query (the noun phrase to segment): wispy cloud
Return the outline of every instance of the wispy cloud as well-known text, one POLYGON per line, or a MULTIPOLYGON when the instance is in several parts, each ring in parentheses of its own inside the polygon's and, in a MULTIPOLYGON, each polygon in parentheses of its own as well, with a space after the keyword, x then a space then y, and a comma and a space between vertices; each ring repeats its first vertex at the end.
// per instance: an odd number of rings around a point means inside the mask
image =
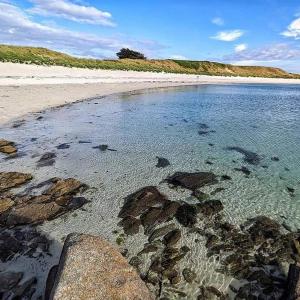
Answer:
POLYGON ((291 37, 296 39, 300 39, 300 18, 296 18, 287 28, 288 29, 283 32, 280 34, 286 37, 291 37))
POLYGON ((163 48, 163 46, 153 41, 143 40, 139 41, 128 38, 124 39, 120 38, 106 38, 93 34, 69 30, 52 25, 46 25, 32 20, 28 14, 16 6, 0 0, 0 43, 5 43, 22 45, 41 46, 47 47, 56 50, 64 51, 69 53, 78 55, 100 57, 104 55, 107 56, 112 57, 116 51, 123 47, 130 47, 135 48, 148 54, 163 48))
POLYGON ((222 41, 229 42, 237 40, 239 38, 244 35, 244 31, 240 30, 232 30, 228 31, 221 31, 219 32, 214 36, 210 38, 218 40, 222 41))
POLYGON ((238 52, 236 53, 244 51, 248 48, 247 44, 240 44, 236 45, 234 49, 236 51, 234 52, 238 52))
POLYGON ((29 1, 35 5, 32 8, 28 10, 31 13, 40 15, 45 16, 53 16, 62 18, 81 23, 96 24, 106 26, 115 26, 115 24, 112 20, 112 17, 111 13, 102 11, 96 8, 91 6, 87 6, 79 3, 73 3, 67 0, 53 0, 49 1, 41 0, 31 0, 29 1))
POLYGON ((268 45, 264 47, 255 49, 250 49, 225 56, 224 59, 226 61, 236 62, 249 61, 265 61, 263 62, 269 61, 292 60, 296 59, 300 59, 300 48, 294 48, 290 45, 285 43, 279 43, 281 44, 268 45))
POLYGON ((216 17, 212 19, 211 22, 216 25, 221 26, 225 24, 224 20, 223 19, 219 17, 216 17))
POLYGON ((176 60, 187 60, 187 57, 186 57, 182 55, 173 55, 169 58, 176 60))

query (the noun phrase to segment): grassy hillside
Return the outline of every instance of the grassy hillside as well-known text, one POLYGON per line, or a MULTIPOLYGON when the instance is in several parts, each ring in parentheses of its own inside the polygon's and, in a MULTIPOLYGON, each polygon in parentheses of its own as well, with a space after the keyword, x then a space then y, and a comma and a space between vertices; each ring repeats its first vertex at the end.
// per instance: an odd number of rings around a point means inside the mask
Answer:
POLYGON ((133 60, 129 59, 117 60, 101 60, 78 58, 44 48, 26 47, 16 46, 0 45, 0 61, 5 62, 12 62, 43 65, 54 65, 72 67, 97 69, 120 70, 150 71, 155 72, 163 72, 206 75, 241 76, 262 77, 285 78, 300 78, 300 75, 288 73, 281 69, 277 68, 253 66, 237 66, 207 61, 164 60, 133 60))

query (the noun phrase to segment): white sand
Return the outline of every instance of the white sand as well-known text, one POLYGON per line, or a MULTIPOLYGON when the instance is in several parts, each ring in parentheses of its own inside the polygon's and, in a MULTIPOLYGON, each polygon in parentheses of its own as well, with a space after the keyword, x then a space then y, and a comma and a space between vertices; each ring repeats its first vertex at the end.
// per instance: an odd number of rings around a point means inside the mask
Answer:
POLYGON ((300 80, 294 79, 247 78, 243 77, 231 77, 211 76, 158 73, 144 72, 95 70, 59 67, 40 66, 8 63, 0 63, 0 124, 22 116, 28 113, 40 111, 44 109, 97 96, 102 96, 117 93, 152 88, 197 84, 222 84, 245 83, 262 83, 285 84, 300 84, 300 80))

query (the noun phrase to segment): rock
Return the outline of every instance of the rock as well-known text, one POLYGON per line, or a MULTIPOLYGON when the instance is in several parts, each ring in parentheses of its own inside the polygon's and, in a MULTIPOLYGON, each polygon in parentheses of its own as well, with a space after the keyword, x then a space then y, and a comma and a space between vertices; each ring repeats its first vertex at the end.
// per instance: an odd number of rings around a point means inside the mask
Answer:
POLYGON ((145 187, 130 195, 125 198, 123 206, 118 216, 121 218, 123 218, 127 216, 131 216, 136 217, 143 213, 151 207, 160 207, 167 201, 166 197, 159 192, 156 187, 151 186, 145 187))
POLYGON ((56 154, 53 152, 48 152, 44 154, 40 157, 40 158, 37 163, 37 167, 41 167, 50 166, 54 164, 55 162, 56 154))
POLYGON ((109 148, 108 149, 108 145, 101 145, 93 147, 93 149, 98 149, 103 152, 107 151, 105 150, 116 152, 117 150, 109 148))
POLYGON ((293 194, 295 193, 295 189, 290 187, 288 187, 286 188, 291 197, 292 197, 296 196, 293 194))
POLYGON ((0 272, 0 295, 3 293, 11 291, 14 287, 16 287, 18 283, 19 283, 23 276, 23 273, 19 272, 12 272, 8 271, 6 272, 0 272))
POLYGON ((231 176, 224 174, 226 175, 222 175, 221 178, 221 180, 225 181, 233 179, 231 177, 231 176))
POLYGON ((15 154, 17 151, 17 149, 14 143, 14 142, 9 141, 2 139, 0 139, 0 152, 6 154, 10 155, 11 154, 15 154))
POLYGON ((140 218, 143 226, 146 228, 147 228, 155 224, 159 215, 161 214, 162 210, 162 208, 158 207, 152 207, 147 210, 147 211, 142 214, 140 218))
POLYGON ((252 173, 251 172, 247 167, 243 166, 240 168, 234 168, 235 171, 238 171, 243 173, 247 176, 248 176, 252 173))
POLYGON ((0 193, 8 190, 12 188, 18 187, 26 183, 31 180, 33 178, 31 174, 20 173, 16 172, 0 172, 0 193))
POLYGON ((200 172, 192 173, 182 172, 178 172, 173 175, 167 178, 166 181, 171 184, 175 186, 181 186, 188 189, 193 190, 193 191, 206 185, 216 184, 217 183, 217 179, 216 175, 210 172, 200 172))
POLYGON ((152 244, 145 244, 144 247, 144 249, 138 253, 139 255, 143 254, 152 253, 150 252, 155 252, 159 249, 158 248, 156 245, 152 244))
POLYGON ((113 247, 106 241, 99 237, 81 234, 72 234, 67 237, 60 260, 58 273, 50 299, 58 300, 79 299, 129 299, 142 299, 146 300, 155 298, 151 294, 134 269, 129 265, 124 257, 113 247))
MULTIPOLYGON (((210 300, 225 299, 225 297, 219 290, 214 287, 210 286, 206 287, 202 286, 200 288, 200 293, 197 299, 200 300, 210 300)), ((236 297, 235 299, 237 299, 236 297)))
POLYGON ((158 161, 156 165, 157 168, 164 168, 170 165, 170 163, 168 159, 161 157, 155 157, 159 160, 158 161))
POLYGON ((273 161, 277 161, 275 162, 279 161, 279 157, 275 156, 270 159, 273 161))
POLYGON ((60 197, 68 195, 73 195, 79 192, 83 192, 84 191, 89 187, 76 179, 70 178, 67 179, 60 179, 55 181, 55 182, 50 188, 43 192, 44 195, 49 195, 53 197, 60 197))
POLYGON ((70 145, 66 143, 62 143, 64 144, 61 144, 56 147, 58 150, 69 149, 70 147, 70 145))
POLYGON ((225 188, 219 187, 217 188, 209 194, 212 195, 212 196, 217 194, 218 193, 225 190, 225 188))
POLYGON ((7 226, 12 226, 28 224, 36 224, 41 223, 47 220, 51 220, 65 213, 79 208, 88 202, 84 197, 73 197, 76 193, 87 187, 76 179, 68 178, 70 179, 58 179, 45 191, 43 195, 20 197, 15 197, 16 204, 0 215, 0 223, 7 226))
POLYGON ((233 151, 235 151, 244 155, 244 161, 250 164, 254 165, 258 165, 260 163, 261 159, 261 158, 257 153, 250 151, 247 150, 240 147, 236 147, 237 146, 233 147, 227 147, 226 150, 233 151))
POLYGON ((198 212, 199 212, 206 216, 211 216, 216 214, 223 210, 223 204, 218 200, 210 200, 197 204, 197 208, 198 212))
POLYGON ((0 198, 0 215, 5 212, 9 209, 15 204, 14 201, 9 198, 0 198))
POLYGON ((165 235, 166 234, 170 231, 175 229, 175 224, 173 223, 171 223, 155 230, 150 234, 149 239, 148 237, 149 242, 152 242, 158 238, 165 235))
POLYGON ((174 285, 178 284, 181 280, 181 279, 180 275, 178 271, 174 269, 168 269, 164 271, 163 272, 163 276, 167 278, 170 282, 173 286, 174 285))
POLYGON ((122 226, 125 233, 125 234, 129 235, 133 235, 138 233, 139 232, 139 228, 141 224, 141 222, 140 220, 130 216, 129 216, 127 217, 126 217, 122 220, 119 223, 120 226, 122 226))
POLYGON ((192 227, 197 221, 197 210, 195 206, 187 204, 183 204, 178 208, 175 216, 178 222, 184 226, 187 227, 192 227))
POLYGON ((167 247, 171 247, 175 245, 180 240, 181 236, 181 231, 178 229, 176 229, 171 231, 164 236, 164 242, 167 247))
POLYGON ((137 269, 138 269, 138 267, 142 264, 142 260, 137 256, 135 256, 131 258, 129 262, 129 264, 137 269))
POLYGON ((183 276, 186 281, 186 282, 191 283, 195 280, 196 276, 196 273, 190 269, 189 268, 185 268, 182 272, 183 276))

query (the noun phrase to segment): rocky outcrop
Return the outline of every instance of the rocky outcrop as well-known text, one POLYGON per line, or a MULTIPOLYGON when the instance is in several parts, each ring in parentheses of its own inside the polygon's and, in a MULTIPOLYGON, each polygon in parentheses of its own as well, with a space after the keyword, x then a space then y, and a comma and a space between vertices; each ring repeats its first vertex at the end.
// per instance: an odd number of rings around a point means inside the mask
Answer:
POLYGON ((72 234, 67 237, 60 260, 58 272, 50 298, 55 300, 82 299, 129 299, 140 299, 147 300, 154 299, 147 288, 134 269, 130 266, 122 255, 106 241, 100 237, 80 234, 72 234))
POLYGON ((10 154, 15 154, 17 151, 17 149, 14 142, 5 140, 4 139, 0 139, 0 152, 5 154, 12 155, 10 154))
MULTIPOLYGON (((86 186, 79 181, 71 178, 67 179, 58 179, 56 178, 49 182, 52 183, 49 188, 44 191, 42 195, 35 195, 19 196, 10 194, 4 198, 0 198, 0 224, 11 227, 12 226, 41 223, 47 220, 51 220, 69 211, 77 209, 84 205, 88 201, 82 197, 74 197, 77 193, 82 191, 87 188, 86 186)), ((24 174, 16 178, 20 181, 15 180, 15 183, 25 182, 29 177, 24 174)))
POLYGON ((3 192, 4 192, 12 188, 18 187, 26 183, 31 180, 33 178, 31 174, 22 173, 14 172, 0 172, 0 193, 3 192))

